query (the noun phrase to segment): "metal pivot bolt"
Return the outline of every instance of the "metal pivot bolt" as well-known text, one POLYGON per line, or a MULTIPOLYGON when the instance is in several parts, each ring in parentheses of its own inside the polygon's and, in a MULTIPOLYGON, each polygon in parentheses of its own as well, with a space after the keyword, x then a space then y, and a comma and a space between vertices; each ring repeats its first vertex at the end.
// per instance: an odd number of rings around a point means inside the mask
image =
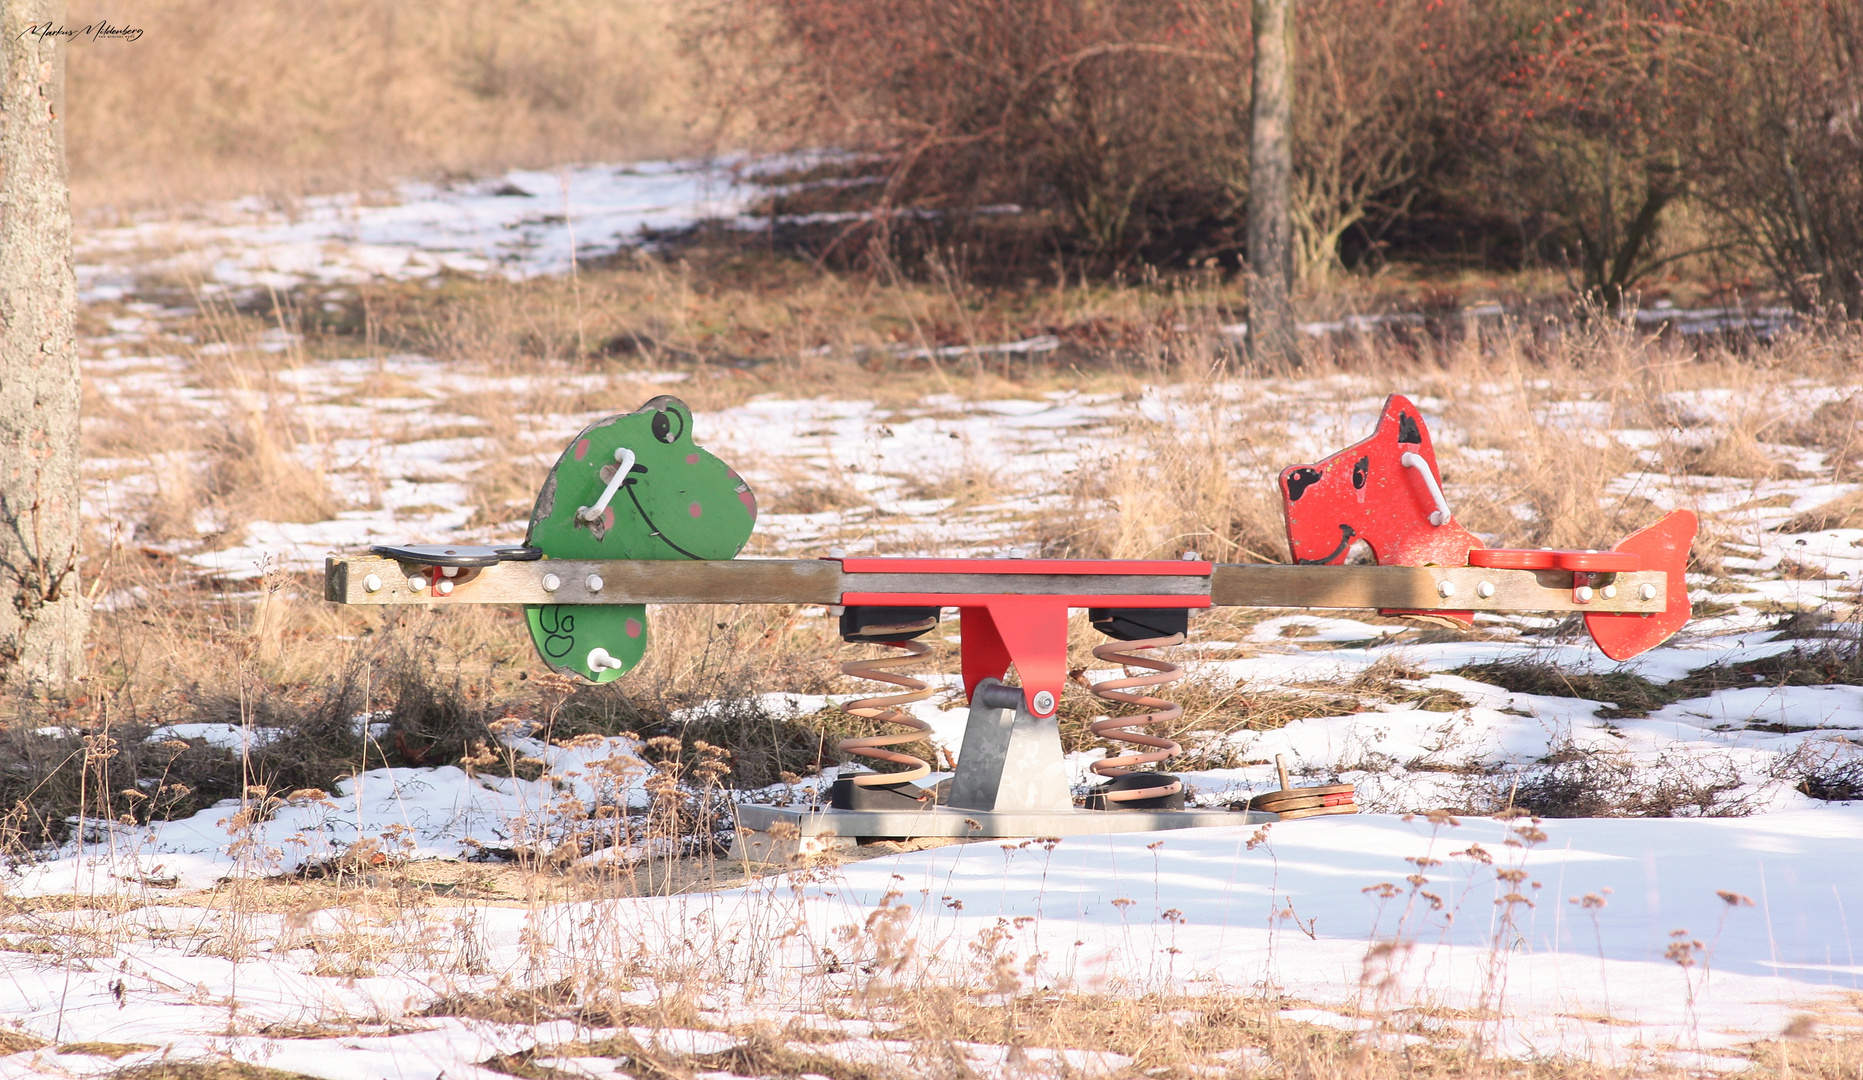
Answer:
POLYGON ((1055 700, 1053 694, 1045 689, 1034 694, 1031 700, 1032 710, 1037 714, 1046 715, 1052 712, 1055 706, 1055 700))
POLYGON ((1486 599, 1493 597, 1496 591, 1494 583, 1486 581, 1482 581, 1477 584, 1476 591, 1477 595, 1481 598, 1486 599))
POLYGON ((365 592, 372 593, 379 591, 383 585, 382 579, 378 575, 370 574, 364 578, 363 585, 365 592))
POLYGON ((435 591, 441 595, 450 595, 453 591, 455 583, 449 579, 443 578, 435 584, 435 591))
POLYGON ((1438 590, 1440 597, 1447 598, 1454 596, 1457 590, 1454 581, 1444 580, 1438 583, 1438 590))
POLYGON ((543 576, 541 584, 544 590, 548 592, 555 592, 561 587, 561 580, 559 576, 553 573, 547 573, 543 576))
POLYGON ((1617 593, 1617 589, 1615 585, 1606 585, 1601 590, 1603 597, 1608 600, 1614 599, 1617 593))
POLYGON ((1643 583, 1639 589, 1639 597, 1644 601, 1652 601, 1656 598, 1657 592, 1656 586, 1651 583, 1643 583))
POLYGON ((407 580, 408 587, 411 591, 418 592, 426 589, 428 584, 427 580, 423 577, 418 575, 410 575, 407 580))
POLYGON ((1594 591, 1591 586, 1578 586, 1574 591, 1574 599, 1579 603, 1588 603, 1593 599, 1594 591))
POLYGON ((591 593, 598 593, 604 588, 604 582, 599 574, 589 574, 585 581, 586 588, 591 593))

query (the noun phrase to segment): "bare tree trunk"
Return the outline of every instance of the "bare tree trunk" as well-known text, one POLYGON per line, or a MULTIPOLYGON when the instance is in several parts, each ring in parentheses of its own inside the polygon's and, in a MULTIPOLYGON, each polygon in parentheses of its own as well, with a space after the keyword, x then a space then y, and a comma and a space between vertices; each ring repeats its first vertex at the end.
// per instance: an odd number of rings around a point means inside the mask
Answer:
POLYGON ((35 26, 63 24, 63 0, 0 0, 0 681, 61 684, 81 673, 88 610, 78 584, 80 505, 78 426, 80 387, 75 338, 76 289, 71 252, 71 224, 62 131, 64 71, 61 39, 35 32, 35 26))
POLYGON ((1253 0, 1252 19, 1254 46, 1248 216, 1249 301, 1249 349, 1252 360, 1299 366, 1289 299, 1293 275, 1293 247, 1291 211, 1293 66, 1294 0, 1253 0))

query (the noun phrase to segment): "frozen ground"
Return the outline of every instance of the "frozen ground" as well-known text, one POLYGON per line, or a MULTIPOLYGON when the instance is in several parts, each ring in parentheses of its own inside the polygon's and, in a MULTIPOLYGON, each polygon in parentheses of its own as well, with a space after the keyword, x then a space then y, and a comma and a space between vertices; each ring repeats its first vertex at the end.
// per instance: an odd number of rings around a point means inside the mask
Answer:
MULTIPOLYGON (((1633 671, 1658 684, 1808 644, 1774 629, 1782 610, 1849 607, 1863 572, 1863 530, 1775 533, 1792 516, 1855 489, 1800 479, 1660 478, 1633 470, 1612 489, 1699 508, 1731 539, 1730 580, 1691 579, 1695 599, 1718 605, 1666 646, 1621 666, 1525 617, 1484 621, 1488 639, 1414 644, 1385 625, 1299 613, 1259 623, 1241 641, 1192 641, 1194 673, 1263 692, 1334 693, 1373 666, 1403 668, 1399 689, 1349 712, 1226 737, 1236 763, 1286 756, 1305 776, 1350 779, 1376 814, 1278 824, 1258 843, 1246 828, 1013 846, 988 843, 898 854, 714 895, 519 906, 447 901, 391 915, 342 906, 287 915, 183 907, 172 899, 231 875, 264 876, 339 857, 364 840, 399 858, 445 858, 550 841, 554 809, 566 798, 640 808, 642 767, 622 740, 563 749, 509 740, 548 762, 554 781, 473 777, 456 768, 378 770, 256 822, 229 805, 149 829, 92 824, 85 845, 16 872, 6 894, 110 893, 139 903, 130 911, 21 905, 0 921, 0 1010, 23 1030, 59 1045, 0 1057, 0 1075, 87 1075, 158 1058, 221 1055, 332 1079, 488 1075, 475 1064, 524 1049, 571 1076, 613 1076, 615 1039, 699 1055, 730 1050, 753 1022, 798 1020, 833 1037, 811 1045, 844 1062, 908 1062, 925 1047, 888 1040, 889 1024, 843 1019, 888 949, 917 941, 895 978, 956 977, 987 985, 1004 964, 1022 986, 1095 991, 1277 989, 1292 999, 1285 1018, 1341 1028, 1378 1042, 1480 1040, 1505 1052, 1737 1068, 1739 1046, 1777 1034, 1801 1013, 1838 1032, 1863 1021, 1851 913, 1863 918, 1863 806, 1817 800, 1798 790, 1808 763, 1853 753, 1863 731, 1863 690, 1848 685, 1730 687, 1622 718, 1601 701, 1516 693, 1449 673, 1470 664, 1531 655, 1575 672, 1633 671), (1472 785, 1516 784, 1549 758, 1589 753, 1629 784, 1711 787, 1705 818, 1581 820, 1436 822, 1404 813, 1467 803, 1472 785), (642 1006, 698 986, 701 1009, 691 1027, 634 1030, 420 1016, 442 996, 533 986, 612 967, 642 1006), (83 1042, 145 1045, 119 1060, 82 1051, 83 1042), (872 927, 881 908, 905 931, 881 941, 872 927), (642 951, 670 958, 660 969, 629 966, 642 951)), ((220 289, 354 282, 370 274, 557 273, 578 252, 612 250, 639 230, 740 213, 749 196, 717 169, 646 166, 522 174, 455 190, 410 189, 377 205, 333 198, 288 217, 251 205, 188 222, 146 222, 85 236, 79 248, 86 297, 126 311, 88 348, 87 385, 111 409, 208 427, 277 407, 317 434, 294 449, 346 506, 322 522, 235 522, 215 543, 164 543, 207 574, 249 579, 268 563, 302 571, 372 541, 515 541, 529 506, 511 502, 475 515, 474 473, 495 455, 543 470, 574 431, 603 413, 585 402, 678 391, 680 375, 498 374, 414 357, 291 361, 268 387, 225 386, 176 353, 164 328, 179 312, 136 299, 144 274, 194 274, 220 289)), ((1161 384, 1131 397, 1054 392, 998 401, 939 395, 904 405, 767 395, 696 417, 696 436, 764 491, 837 489, 850 509, 764 515, 752 552, 804 557, 826 550, 969 554, 1022 543, 1034 515, 1067 511, 1078 471, 1106 467, 1109 443, 1135 421, 1239 426, 1272 414, 1282 464, 1311 459, 1367 431, 1389 386, 1280 380, 1197 389, 1161 384)), ((157 448, 88 464, 87 512, 134 530, 172 470, 200 467, 157 448)), ((982 1073, 1123 1075, 1131 1062, 1078 1049, 1008 1057, 1002 1045, 959 1047, 982 1073)), ((1260 763, 1188 774, 1199 800, 1216 806, 1276 785, 1260 763)), ((964 716, 948 699, 919 706, 942 745, 957 750, 964 716)), ((1586 425, 1597 405, 1580 397, 1541 408, 1538 423, 1586 425)), ((1808 385, 1794 391, 1805 410, 1852 388, 1808 385)), ((1464 452, 1454 422, 1434 427, 1445 462, 1464 452)), ((1645 449, 1660 433, 1625 430, 1597 434, 1645 449)), ((163 732, 235 744, 262 732, 163 732)), ((827 701, 792 695, 769 706, 811 712, 827 701)), ((1823 464, 1792 447, 1774 448, 1809 473, 1823 464)), ((256 346, 291 352, 282 332, 256 346)))

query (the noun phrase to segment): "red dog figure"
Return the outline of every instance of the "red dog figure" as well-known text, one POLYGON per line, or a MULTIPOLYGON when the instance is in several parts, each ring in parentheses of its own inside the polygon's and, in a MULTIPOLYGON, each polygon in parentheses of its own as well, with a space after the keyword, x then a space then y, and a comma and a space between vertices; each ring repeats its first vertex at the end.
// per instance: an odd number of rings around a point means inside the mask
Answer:
POLYGON ((1336 565, 1343 563, 1354 541, 1364 540, 1380 565, 1434 565, 1460 567, 1468 564, 1467 552, 1485 545, 1456 523, 1444 497, 1430 436, 1414 403, 1395 393, 1387 399, 1372 436, 1315 464, 1291 466, 1279 477, 1292 558, 1297 564, 1336 565))

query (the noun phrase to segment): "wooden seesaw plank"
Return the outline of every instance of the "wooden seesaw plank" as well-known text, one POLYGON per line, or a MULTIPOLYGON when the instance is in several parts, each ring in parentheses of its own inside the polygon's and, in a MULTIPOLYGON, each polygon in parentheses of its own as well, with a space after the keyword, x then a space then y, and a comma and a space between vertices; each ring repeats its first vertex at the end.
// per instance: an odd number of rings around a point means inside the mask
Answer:
POLYGON ((326 562, 325 598, 333 602, 359 605, 707 603, 839 604, 845 594, 1124 596, 1209 596, 1213 606, 1296 608, 1655 613, 1665 609, 1669 585, 1662 571, 1623 572, 1610 581, 1616 595, 1606 597, 1603 580, 1589 604, 1574 599, 1571 572, 1428 567, 1218 564, 1209 574, 1029 573, 848 573, 834 560, 741 559, 712 561, 546 560, 502 563, 479 570, 462 570, 446 596, 432 586, 415 590, 408 579, 432 569, 373 555, 330 557, 326 562), (557 579, 554 591, 545 587, 547 575, 557 579))
POLYGON ((1605 597, 1600 590, 1589 603, 1579 603, 1574 597, 1571 571, 1497 570, 1471 567, 1327 566, 1276 564, 1219 564, 1211 576, 1211 605, 1286 608, 1389 609, 1459 611, 1587 611, 1653 613, 1663 611, 1669 583, 1660 570, 1615 574, 1615 597, 1605 597), (1643 585, 1654 586, 1653 596, 1643 598, 1643 585), (1482 596, 1484 584, 1492 587, 1491 595, 1482 596))

